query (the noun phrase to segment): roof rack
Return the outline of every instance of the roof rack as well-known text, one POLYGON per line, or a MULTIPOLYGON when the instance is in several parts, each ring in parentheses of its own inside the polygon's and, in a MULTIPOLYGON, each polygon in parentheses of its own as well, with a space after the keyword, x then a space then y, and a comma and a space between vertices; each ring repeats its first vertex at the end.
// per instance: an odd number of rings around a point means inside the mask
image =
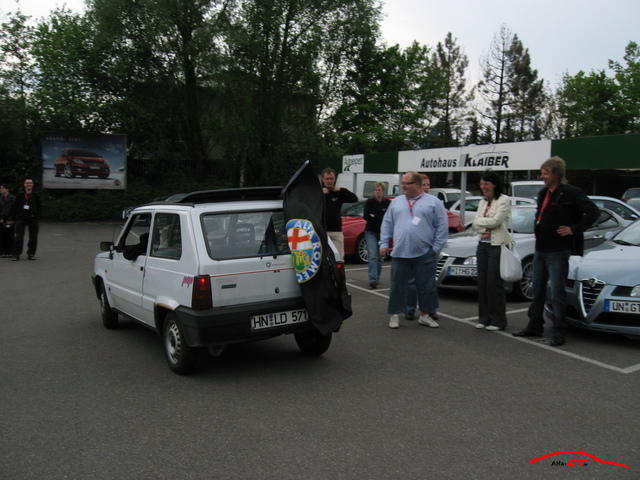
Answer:
POLYGON ((188 194, 182 199, 174 203, 184 204, 186 203, 191 204, 210 203, 221 202, 247 200, 272 200, 281 199, 282 186, 268 186, 264 187, 256 187, 212 190, 195 191, 188 194))

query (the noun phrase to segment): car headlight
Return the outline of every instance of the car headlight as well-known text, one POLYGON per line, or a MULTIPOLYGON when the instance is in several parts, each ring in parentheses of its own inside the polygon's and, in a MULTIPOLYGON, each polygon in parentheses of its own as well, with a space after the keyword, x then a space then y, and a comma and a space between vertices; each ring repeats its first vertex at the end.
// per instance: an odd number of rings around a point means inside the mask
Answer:
POLYGON ((633 297, 640 297, 640 285, 636 285, 631 291, 630 296, 633 297))
POLYGON ((477 260, 476 256, 471 256, 473 257, 469 257, 464 260, 463 265, 475 265, 477 264, 477 260))

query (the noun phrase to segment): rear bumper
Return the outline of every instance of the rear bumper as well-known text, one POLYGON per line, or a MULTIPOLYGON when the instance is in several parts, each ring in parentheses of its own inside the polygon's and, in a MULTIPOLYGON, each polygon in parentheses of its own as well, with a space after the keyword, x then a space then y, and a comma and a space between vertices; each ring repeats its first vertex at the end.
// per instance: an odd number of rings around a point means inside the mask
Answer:
POLYGON ((274 327, 257 331, 251 331, 251 317, 255 315, 279 312, 305 308, 304 300, 300 297, 298 298, 225 307, 217 307, 207 310, 195 310, 185 307, 176 308, 175 312, 182 325, 185 338, 188 345, 193 346, 204 346, 219 345, 257 340, 307 330, 315 328, 310 322, 274 327))

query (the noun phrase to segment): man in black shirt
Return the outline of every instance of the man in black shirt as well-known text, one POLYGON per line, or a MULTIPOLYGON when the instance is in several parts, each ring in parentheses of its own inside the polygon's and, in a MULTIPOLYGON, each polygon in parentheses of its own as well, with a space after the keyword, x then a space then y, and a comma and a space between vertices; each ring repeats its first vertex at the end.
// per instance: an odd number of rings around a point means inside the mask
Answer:
POLYGON ((353 193, 346 189, 335 186, 336 178, 336 172, 331 168, 325 168, 321 174, 325 204, 325 216, 327 232, 333 242, 338 250, 342 259, 344 260, 344 237, 342 231, 341 206, 345 203, 352 203, 358 201, 357 196, 353 193))
POLYGON ((382 262, 382 258, 379 254, 379 247, 381 223, 391 201, 384 198, 385 189, 384 184, 378 182, 375 187, 373 197, 369 198, 365 203, 363 213, 363 217, 366 222, 364 237, 367 245, 368 257, 368 268, 369 284, 372 289, 377 288, 381 271, 382 262))
POLYGON ((565 343, 565 313, 566 306, 565 285, 568 274, 568 260, 570 255, 582 255, 584 248, 583 232, 595 222, 599 215, 599 210, 581 189, 567 184, 565 177, 566 168, 564 160, 559 157, 551 157, 542 164, 540 176, 545 185, 538 195, 538 206, 536 214, 535 237, 536 241, 533 263, 533 283, 534 297, 528 311, 529 321, 525 329, 513 334, 520 337, 541 336, 543 332, 543 314, 548 281, 553 325, 553 335, 549 344, 553 346, 559 346, 565 343))
POLYGON ((24 182, 24 189, 16 198, 11 216, 15 224, 15 230, 13 260, 18 261, 22 253, 25 229, 28 228, 29 234, 27 249, 28 260, 35 260, 35 255, 37 247, 37 241, 39 226, 38 222, 41 211, 41 205, 39 196, 34 191, 34 180, 28 177, 24 182))

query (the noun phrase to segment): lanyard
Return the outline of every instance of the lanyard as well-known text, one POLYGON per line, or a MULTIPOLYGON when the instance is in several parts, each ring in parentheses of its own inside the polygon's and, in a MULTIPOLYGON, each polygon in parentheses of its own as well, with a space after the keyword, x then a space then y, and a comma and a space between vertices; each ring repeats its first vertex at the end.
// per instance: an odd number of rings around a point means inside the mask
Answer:
POLYGON ((407 197, 406 198, 409 210, 412 217, 414 216, 413 211, 413 206, 422 198, 422 194, 412 201, 407 197))
POLYGON ((547 190, 547 192, 540 209, 537 219, 536 219, 539 224, 542 219, 543 214, 549 204, 552 193, 551 190, 547 190))
POLYGON ((486 217, 489 210, 491 206, 492 201, 488 201, 483 213, 482 217, 486 217))

